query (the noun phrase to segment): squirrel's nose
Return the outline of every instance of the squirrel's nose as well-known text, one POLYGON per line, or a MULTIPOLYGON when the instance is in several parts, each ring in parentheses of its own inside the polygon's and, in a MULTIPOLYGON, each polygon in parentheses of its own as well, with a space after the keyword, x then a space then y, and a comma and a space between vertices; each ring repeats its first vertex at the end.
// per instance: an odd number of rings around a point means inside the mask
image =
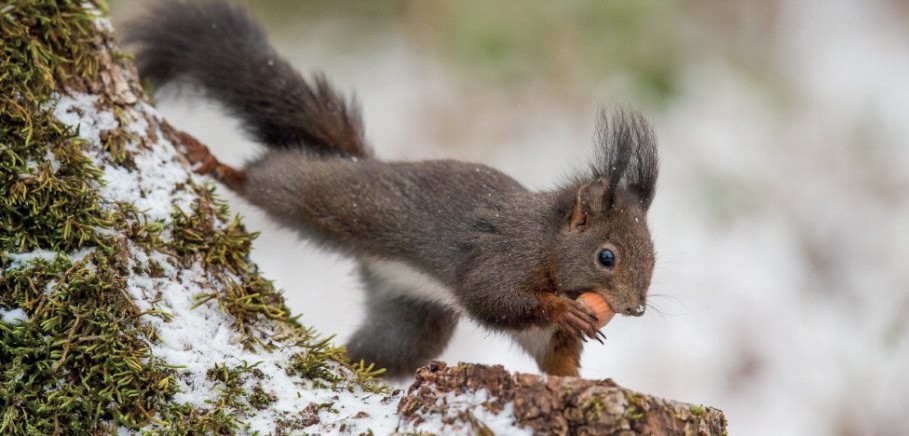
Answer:
POLYGON ((638 304, 637 306, 631 307, 625 310, 624 314, 637 317, 641 316, 644 314, 646 306, 643 304, 638 304))

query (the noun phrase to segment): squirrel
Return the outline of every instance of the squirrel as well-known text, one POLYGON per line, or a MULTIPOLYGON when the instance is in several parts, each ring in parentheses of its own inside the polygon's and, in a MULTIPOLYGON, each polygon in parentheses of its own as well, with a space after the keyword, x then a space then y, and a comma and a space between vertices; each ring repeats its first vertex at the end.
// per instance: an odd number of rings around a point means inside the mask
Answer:
POLYGON ((197 172, 210 175, 284 225, 313 241, 357 259, 366 294, 366 319, 345 346, 349 357, 386 367, 388 377, 405 377, 443 351, 462 315, 489 329, 510 335, 550 375, 578 376, 583 342, 603 339, 593 312, 575 298, 585 292, 597 292, 617 314, 642 316, 656 257, 645 217, 655 194, 658 167, 655 137, 649 124, 640 113, 624 108, 601 112, 597 128, 595 161, 555 190, 532 193, 514 179, 488 166, 453 160, 390 162, 377 159, 366 141, 357 104, 336 92, 323 74, 305 78, 273 50, 261 28, 242 7, 219 0, 198 1, 166 0, 157 4, 127 31, 127 42, 134 44, 140 76, 158 88, 170 83, 195 86, 240 121, 246 133, 267 148, 261 156, 237 170, 218 161, 206 147, 184 132, 178 136, 197 172))

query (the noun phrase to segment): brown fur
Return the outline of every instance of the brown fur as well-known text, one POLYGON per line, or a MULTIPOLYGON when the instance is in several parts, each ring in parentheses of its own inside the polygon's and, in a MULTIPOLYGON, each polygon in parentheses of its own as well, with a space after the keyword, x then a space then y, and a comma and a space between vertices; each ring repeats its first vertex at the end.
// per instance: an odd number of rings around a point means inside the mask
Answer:
POLYGON ((556 331, 553 335, 550 341, 543 359, 539 366, 541 370, 550 375, 563 376, 579 376, 580 358, 583 346, 582 342, 575 336, 562 331, 556 331))

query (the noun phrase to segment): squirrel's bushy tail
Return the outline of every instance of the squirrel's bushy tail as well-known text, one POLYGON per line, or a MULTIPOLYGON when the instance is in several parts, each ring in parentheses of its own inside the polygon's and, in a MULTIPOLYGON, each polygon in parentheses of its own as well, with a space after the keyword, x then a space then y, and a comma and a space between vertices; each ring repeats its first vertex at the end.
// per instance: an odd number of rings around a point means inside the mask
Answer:
POLYGON ((364 139, 359 112, 354 101, 348 102, 332 89, 323 75, 317 75, 310 81, 306 80, 272 49, 264 33, 242 7, 217 0, 188 1, 180 0, 157 1, 144 18, 133 23, 127 34, 127 41, 136 45, 139 74, 157 87, 172 82, 183 82, 200 87, 211 98, 217 101, 242 121, 244 129, 257 140, 271 147, 304 148, 319 154, 366 158, 372 155, 364 139))

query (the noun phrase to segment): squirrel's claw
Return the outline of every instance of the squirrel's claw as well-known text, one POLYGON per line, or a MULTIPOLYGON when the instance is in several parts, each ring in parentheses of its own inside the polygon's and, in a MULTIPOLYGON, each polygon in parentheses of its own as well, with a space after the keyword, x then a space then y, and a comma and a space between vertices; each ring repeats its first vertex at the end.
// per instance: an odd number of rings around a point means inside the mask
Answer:
POLYGON ((596 335, 594 338, 596 341, 603 345, 605 345, 604 339, 605 341, 605 336, 602 332, 598 331, 597 331, 596 335))
POLYGON ((557 325, 565 332, 585 342, 589 339, 593 339, 602 342, 597 336, 598 332, 597 325, 597 318, 585 305, 573 300, 563 299, 559 299, 556 309, 552 313, 552 322, 557 325))

